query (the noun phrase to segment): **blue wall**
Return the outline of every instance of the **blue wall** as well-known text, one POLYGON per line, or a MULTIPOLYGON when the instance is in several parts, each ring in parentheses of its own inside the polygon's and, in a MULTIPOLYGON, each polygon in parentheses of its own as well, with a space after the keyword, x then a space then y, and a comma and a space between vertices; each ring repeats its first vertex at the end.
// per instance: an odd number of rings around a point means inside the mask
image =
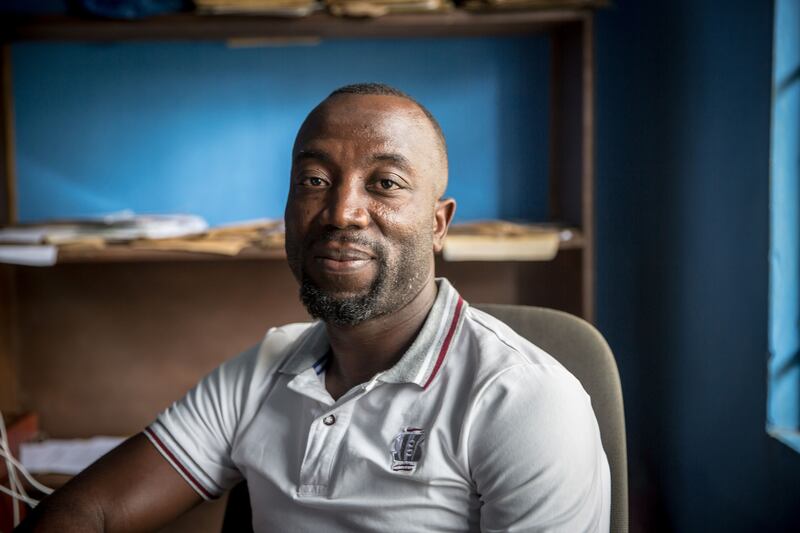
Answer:
POLYGON ((96 214, 129 208, 139 212, 193 212, 205 216, 211 224, 249 218, 282 216, 287 188, 291 146, 295 132, 308 111, 336 87, 357 81, 380 81, 396 85, 424 102, 440 120, 448 140, 452 163, 450 194, 459 199, 458 219, 503 217, 537 219, 546 218, 548 134, 548 41, 542 38, 525 39, 472 39, 326 42, 313 46, 230 49, 221 43, 75 44, 18 44, 13 47, 20 219, 30 221, 51 217, 96 214))
POLYGON ((800 526, 800 455, 765 434, 768 291, 770 113, 773 3, 761 0, 724 2, 681 0, 665 3, 620 0, 598 16, 598 139, 599 323, 621 360, 630 435, 633 517, 638 531, 725 532, 797 531, 800 526))

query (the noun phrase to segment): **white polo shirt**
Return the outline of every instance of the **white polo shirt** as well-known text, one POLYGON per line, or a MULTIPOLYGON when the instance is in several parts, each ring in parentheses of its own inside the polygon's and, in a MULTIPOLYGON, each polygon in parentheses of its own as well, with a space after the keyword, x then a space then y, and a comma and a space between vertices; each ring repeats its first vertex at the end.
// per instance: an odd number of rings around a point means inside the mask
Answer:
POLYGON ((550 356, 489 315, 469 307, 447 281, 440 278, 438 296, 417 339, 396 365, 333 401, 320 377, 330 353, 324 322, 272 327, 260 345, 221 365, 144 431, 156 448, 203 498, 216 498, 243 478, 248 480, 255 532, 466 531, 608 532, 611 477, 590 400, 577 380, 550 356))

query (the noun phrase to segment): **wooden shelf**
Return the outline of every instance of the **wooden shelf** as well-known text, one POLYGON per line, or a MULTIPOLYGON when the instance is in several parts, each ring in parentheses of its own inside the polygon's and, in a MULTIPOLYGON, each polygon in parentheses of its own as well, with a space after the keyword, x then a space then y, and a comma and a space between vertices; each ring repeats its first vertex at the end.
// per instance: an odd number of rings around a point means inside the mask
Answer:
POLYGON ((206 253, 138 249, 120 245, 116 245, 100 249, 63 249, 58 252, 58 264, 71 263, 128 263, 139 262, 228 261, 285 259, 285 254, 282 249, 265 249, 249 248, 244 250, 235 256, 206 253))
POLYGON ((492 36, 532 34, 549 30, 565 23, 582 21, 591 14, 588 9, 549 9, 522 11, 500 11, 472 12, 458 9, 445 13, 391 15, 374 19, 353 19, 334 17, 322 11, 303 18, 289 19, 263 16, 203 15, 188 13, 161 16, 134 21, 85 18, 63 15, 15 17, 10 16, 0 24, 0 34, 5 42, 29 40, 64 41, 141 41, 259 39, 349 38, 446 37, 492 36))
MULTIPOLYGON (((58 252, 58 264, 92 263, 125 263, 148 262, 184 262, 223 261, 282 260, 286 257, 283 249, 271 249, 247 248, 235 256, 229 256, 217 254, 190 252, 137 249, 122 245, 114 245, 101 249, 63 249, 58 252)), ((569 240, 560 242, 559 251, 584 249, 585 243, 584 236, 577 230, 572 229, 573 235, 569 240)))

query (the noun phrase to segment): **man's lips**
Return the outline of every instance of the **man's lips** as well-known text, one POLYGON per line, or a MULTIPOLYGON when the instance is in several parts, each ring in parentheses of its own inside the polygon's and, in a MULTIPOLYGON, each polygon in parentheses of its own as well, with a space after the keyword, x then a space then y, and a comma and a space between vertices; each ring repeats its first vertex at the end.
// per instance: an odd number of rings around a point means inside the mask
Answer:
POLYGON ((315 261, 319 262, 325 270, 336 272, 346 272, 358 270, 366 265, 376 258, 374 254, 362 248, 348 244, 340 244, 328 242, 323 245, 312 248, 312 255, 315 261))

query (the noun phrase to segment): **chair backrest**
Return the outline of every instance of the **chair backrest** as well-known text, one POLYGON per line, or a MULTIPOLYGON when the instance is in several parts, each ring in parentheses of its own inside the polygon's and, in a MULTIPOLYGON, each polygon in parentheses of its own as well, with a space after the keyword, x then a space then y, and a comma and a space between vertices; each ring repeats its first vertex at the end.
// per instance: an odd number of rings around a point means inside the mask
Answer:
POLYGON ((490 314, 504 322, 522 336, 549 353, 577 378, 590 396, 599 427, 603 446, 609 462, 611 477, 611 533, 628 533, 628 487, 626 441, 622 391, 617 367, 613 354, 603 336, 588 322, 567 313, 546 308, 512 305, 488 304, 472 305, 490 314))

